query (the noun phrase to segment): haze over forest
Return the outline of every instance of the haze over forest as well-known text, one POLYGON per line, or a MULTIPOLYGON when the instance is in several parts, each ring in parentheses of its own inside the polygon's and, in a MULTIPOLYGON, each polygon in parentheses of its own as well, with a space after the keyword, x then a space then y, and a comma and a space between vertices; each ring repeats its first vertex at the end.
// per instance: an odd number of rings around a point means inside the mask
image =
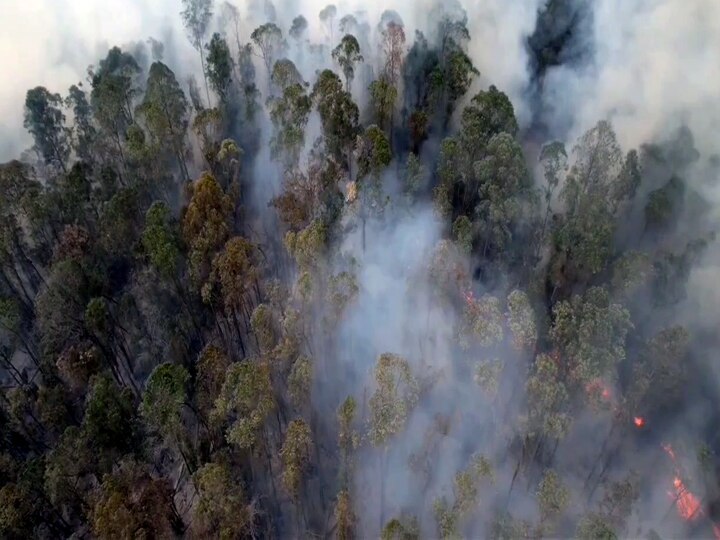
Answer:
POLYGON ((0 538, 377 538, 390 539, 449 538, 713 538, 720 539, 720 248, 720 4, 713 0, 597 0, 318 2, 314 0, 26 0, 8 0, 0 20, 0 48, 6 84, 0 86, 0 538))

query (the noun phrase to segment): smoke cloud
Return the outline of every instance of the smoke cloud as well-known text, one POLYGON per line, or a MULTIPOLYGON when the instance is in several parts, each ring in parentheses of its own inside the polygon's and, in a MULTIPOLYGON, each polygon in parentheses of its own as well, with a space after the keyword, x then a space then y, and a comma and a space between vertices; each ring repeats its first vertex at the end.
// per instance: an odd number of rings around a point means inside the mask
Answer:
MULTIPOLYGON (((569 28, 573 39, 566 42, 583 54, 562 56, 539 72, 528 40, 536 31, 539 10, 546 8, 547 0, 482 0, 465 3, 471 40, 467 51, 481 73, 472 90, 494 84, 510 96, 523 134, 542 124, 544 138, 562 140, 569 145, 600 120, 611 120, 624 150, 669 140, 683 127, 690 131, 700 158, 676 171, 714 204, 701 225, 708 230, 716 229, 720 199, 716 161, 720 144, 720 4, 715 0, 601 0, 577 3, 592 11, 585 23, 569 28)), ((409 420, 406 437, 383 456, 387 493, 379 493, 377 452, 359 452, 357 498, 368 503, 360 519, 361 536, 377 536, 378 524, 407 510, 423 517, 423 530, 434 530, 432 515, 427 512, 437 496, 452 499, 454 474, 468 465, 467 455, 480 452, 496 465, 496 481, 487 508, 499 512, 511 497, 504 490, 515 481, 518 448, 506 449, 519 433, 519 426, 503 423, 522 408, 525 365, 505 341, 494 352, 509 365, 497 391, 502 400, 479 393, 473 371, 480 358, 459 366, 451 360, 473 354, 458 351, 458 319, 442 306, 428 280, 428 260, 444 231, 430 208, 416 208, 391 222, 368 224, 368 249, 362 249, 359 230, 352 231, 341 248, 345 255, 359 259, 359 298, 341 327, 335 356, 342 370, 332 388, 319 388, 315 399, 331 412, 346 394, 354 395, 362 408, 369 398, 357 392, 371 384, 376 358, 385 351, 405 355, 426 391, 409 420), (408 456, 424 448, 429 465, 418 458, 423 475, 409 468, 408 456), (392 502, 381 508, 383 497, 392 502)), ((199 72, 199 62, 181 26, 178 0, 30 0, 8 3, 0 23, 0 53, 7 82, 0 87, 0 161, 11 159, 31 144, 22 127, 22 106, 26 89, 39 85, 64 95, 70 85, 85 80, 87 66, 97 62, 111 46, 144 42, 151 37, 164 43, 165 59, 178 74, 178 80, 199 72)), ((720 319, 720 294, 716 293, 720 266, 720 251, 712 244, 708 254, 688 276, 688 295, 677 318, 702 335, 711 332, 720 319)), ((605 434, 614 443, 610 412, 604 417, 578 417, 572 435, 559 446, 556 460, 566 465, 568 485, 580 493, 591 485, 575 472, 588 470, 605 434)), ((280 0, 271 11, 267 2, 246 2, 241 7, 243 43, 255 26, 274 16, 285 33, 299 13, 308 18, 310 41, 322 41, 327 34, 317 15, 327 2, 314 0, 280 0)), ((428 30, 432 0, 374 2, 338 1, 338 14, 356 13, 374 29, 384 10, 394 9, 402 16, 409 42, 415 29, 428 30)), ((643 483, 644 505, 630 523, 670 534, 683 534, 664 523, 666 477, 643 483)), ((296 56, 298 66, 307 78, 332 63, 328 55, 309 58, 296 56)), ((513 497, 513 514, 529 520, 537 517, 538 509, 523 493, 513 497)), ((256 179, 275 169, 267 149, 260 150, 251 169, 256 179)), ((504 300, 511 289, 512 277, 504 276, 493 291, 471 286, 476 297, 489 292, 504 300)), ((678 230, 666 243, 681 246, 695 230, 678 230)), ((276 193, 272 179, 262 189, 260 208, 276 193)), ((473 533, 482 537, 488 512, 469 525, 473 533)), ((648 469, 640 458, 636 463, 615 463, 616 470, 648 469)), ((656 448, 657 460, 667 460, 657 441, 641 441, 656 448)), ((702 422, 685 430, 697 436, 708 427, 702 422)), ((708 362, 715 381, 720 389, 720 369, 708 362)), ((311 144, 318 122, 311 120, 307 143, 311 144)), ((697 401, 698 414, 707 415, 705 403, 697 401)), ((667 321, 667 313, 658 313, 658 326, 667 321)), ((263 126, 263 143, 269 139, 269 126, 263 126)), ((655 190, 670 179, 657 177, 655 190)), ((214 28, 223 30, 223 21, 215 20, 214 28)), ((365 89, 355 88, 356 95, 364 96, 365 89)), ((475 261, 463 260, 471 270, 475 261)))

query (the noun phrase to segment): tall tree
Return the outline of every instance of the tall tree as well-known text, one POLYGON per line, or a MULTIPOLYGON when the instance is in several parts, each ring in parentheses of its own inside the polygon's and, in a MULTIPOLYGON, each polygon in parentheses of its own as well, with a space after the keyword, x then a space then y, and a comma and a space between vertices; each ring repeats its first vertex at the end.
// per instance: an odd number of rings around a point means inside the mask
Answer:
POLYGON ((296 40, 300 40, 304 35, 307 30, 308 26, 307 19, 303 15, 299 15, 293 19, 291 27, 289 31, 289 35, 296 40))
POLYGON ((325 138, 325 143, 331 155, 349 171, 354 143, 359 130, 359 109, 352 99, 351 95, 343 89, 342 83, 338 76, 330 70, 324 70, 319 76, 313 88, 311 96, 316 104, 320 116, 325 138))
POLYGON ((272 72, 272 68, 281 51, 284 47, 284 43, 282 31, 276 24, 269 22, 258 27, 251 33, 251 38, 260 51, 260 55, 265 65, 269 85, 272 72))
POLYGON ((312 445, 312 434, 310 428, 304 420, 300 419, 291 421, 288 426, 280 453, 283 464, 283 484, 285 488, 294 500, 298 502, 301 488, 301 483, 308 467, 310 460, 312 445))
POLYGON ((574 295, 570 300, 557 303, 553 309, 554 322, 549 335, 564 357, 563 368, 570 380, 588 383, 594 379, 606 377, 613 374, 613 370, 619 362, 625 358, 625 339, 629 330, 633 327, 628 311, 620 305, 612 302, 606 289, 599 287, 592 287, 582 295, 574 295))
POLYGON ((330 44, 334 43, 334 22, 337 15, 337 7, 332 4, 327 4, 319 13, 319 18, 328 31, 328 36, 330 44))
POLYGON ((173 72, 165 65, 160 62, 154 62, 150 68, 144 100, 137 110, 138 114, 144 118, 148 129, 159 153, 164 148, 171 148, 177 160, 185 180, 190 180, 185 158, 187 151, 185 140, 185 134, 189 123, 188 104, 185 96, 177 81, 173 72))
MULTIPOLYGON (((270 116, 276 131, 271 140, 271 150, 275 158, 281 158, 286 168, 291 169, 297 165, 305 143, 305 130, 312 106, 312 102, 301 82, 290 82, 282 84, 281 96, 272 100, 271 105, 270 116)), ((275 67, 273 79, 280 82, 277 62, 275 67)))
POLYGON ((204 173, 193 185, 191 199, 184 213, 182 221, 182 230, 183 236, 190 249, 190 259, 191 273, 197 287, 201 287, 209 273, 212 255, 223 246, 231 231, 231 220, 233 209, 232 199, 224 192, 215 178, 210 173, 204 173))
POLYGON ((63 101, 59 94, 51 94, 45 87, 37 87, 27 92, 25 102, 24 125, 34 138, 36 151, 46 165, 63 172, 67 172, 66 164, 70 153, 70 129, 64 126, 65 117, 61 109, 63 101))
POLYGON ((125 139, 127 130, 133 121, 133 111, 132 102, 138 92, 136 81, 140 68, 134 57, 115 46, 108 53, 107 57, 101 61, 96 71, 90 71, 92 87, 91 96, 91 102, 97 122, 100 126, 113 140, 122 164, 126 164, 123 152, 123 143, 125 139))
POLYGON ((93 509, 92 530, 101 539, 144 537, 168 537, 173 535, 180 520, 175 509, 172 497, 172 488, 167 480, 154 478, 147 473, 142 465, 131 461, 124 461, 116 472, 104 476, 97 501, 93 509))
POLYGON ((230 365, 227 371, 224 383, 215 404, 212 416, 215 420, 229 424, 226 434, 226 438, 228 442, 241 448, 254 449, 260 446, 264 442, 263 430, 265 422, 268 416, 275 408, 275 404, 270 377, 269 365, 249 361, 244 361, 230 365))
POLYGON ((164 440, 176 445, 190 471, 194 471, 194 464, 187 454, 188 438, 185 433, 182 421, 182 408, 186 405, 188 397, 187 388, 190 376, 185 368, 177 364, 163 363, 155 368, 148 379, 140 408, 141 415, 149 427, 159 433, 164 440))
POLYGON ((355 73, 355 64, 365 61, 360 51, 360 46, 356 38, 350 34, 346 34, 336 48, 332 52, 332 56, 338 63, 343 71, 346 81, 346 91, 350 92, 355 73))
POLYGON ((218 95, 222 103, 227 104, 229 99, 232 85, 232 77, 235 67, 235 62, 226 41, 217 31, 212 37, 209 44, 206 46, 207 52, 207 73, 210 84, 218 95))
POLYGON ((69 94, 66 100, 66 105, 72 107, 74 119, 73 142, 73 148, 78 158, 88 162, 92 161, 93 152, 97 134, 93 123, 91 107, 87 99, 86 93, 77 85, 72 85, 69 90, 69 94))
POLYGON ((208 106, 210 106, 210 99, 204 53, 204 41, 212 15, 212 0, 182 0, 183 9, 181 15, 190 41, 192 45, 200 54, 201 63, 205 84, 208 106))
POLYGON ((215 537, 231 539, 244 537, 246 535, 253 536, 255 532, 254 527, 255 512, 252 504, 247 502, 244 492, 238 481, 232 477, 230 465, 225 462, 206 464, 194 474, 194 482, 198 489, 199 499, 194 511, 192 531, 200 537, 215 537))

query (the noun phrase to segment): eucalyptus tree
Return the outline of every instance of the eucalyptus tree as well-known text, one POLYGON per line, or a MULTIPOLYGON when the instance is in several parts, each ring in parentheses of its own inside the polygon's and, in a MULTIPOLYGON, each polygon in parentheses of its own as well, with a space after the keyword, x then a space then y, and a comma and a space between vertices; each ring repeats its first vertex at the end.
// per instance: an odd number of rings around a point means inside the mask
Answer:
POLYGON ((355 73, 355 64, 365 61, 360 51, 360 46, 356 38, 350 34, 346 34, 336 48, 332 52, 332 56, 338 63, 343 71, 346 81, 346 91, 350 92, 355 73))
POLYGON ((53 94, 43 87, 37 87, 27 92, 25 102, 24 125, 32 135, 35 143, 35 150, 45 164, 60 172, 67 173, 67 168, 66 164, 70 154, 70 129, 65 126, 65 116, 62 110, 63 100, 59 94, 53 94))
POLYGON ((164 63, 156 62, 151 65, 144 99, 137 109, 137 113, 144 119, 153 142, 155 152, 160 153, 166 148, 172 149, 185 180, 190 180, 186 162, 187 147, 186 140, 186 133, 189 123, 189 114, 187 100, 173 72, 164 63))
POLYGON ((188 33, 188 37, 193 47, 197 50, 200 55, 201 63, 205 84, 208 106, 210 106, 210 98, 204 52, 204 40, 208 30, 212 15, 212 0, 182 0, 183 9, 181 15, 183 22, 188 33))

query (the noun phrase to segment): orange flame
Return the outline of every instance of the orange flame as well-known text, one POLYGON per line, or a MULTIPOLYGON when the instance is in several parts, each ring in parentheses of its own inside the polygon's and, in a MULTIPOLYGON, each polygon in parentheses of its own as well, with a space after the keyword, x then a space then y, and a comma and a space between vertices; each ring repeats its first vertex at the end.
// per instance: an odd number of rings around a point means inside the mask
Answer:
POLYGON ((675 476, 673 483, 675 490, 675 496, 676 504, 679 515, 685 520, 693 520, 701 514, 700 503, 699 499, 691 492, 687 488, 679 477, 675 476))
POLYGON ((645 419, 642 417, 637 417, 637 416, 633 418, 634 422, 634 423, 637 428, 641 428, 645 426, 645 419))
POLYGON ((686 487, 681 478, 676 461, 676 455, 670 444, 661 444, 662 448, 670 457, 675 465, 675 474, 673 480, 674 493, 668 490, 668 495, 674 499, 677 510, 681 518, 688 521, 693 520, 702 514, 701 504, 699 499, 686 487))
POLYGON ((674 463, 676 461, 676 457, 671 445, 667 444, 663 444, 661 445, 664 451, 670 456, 674 463))

